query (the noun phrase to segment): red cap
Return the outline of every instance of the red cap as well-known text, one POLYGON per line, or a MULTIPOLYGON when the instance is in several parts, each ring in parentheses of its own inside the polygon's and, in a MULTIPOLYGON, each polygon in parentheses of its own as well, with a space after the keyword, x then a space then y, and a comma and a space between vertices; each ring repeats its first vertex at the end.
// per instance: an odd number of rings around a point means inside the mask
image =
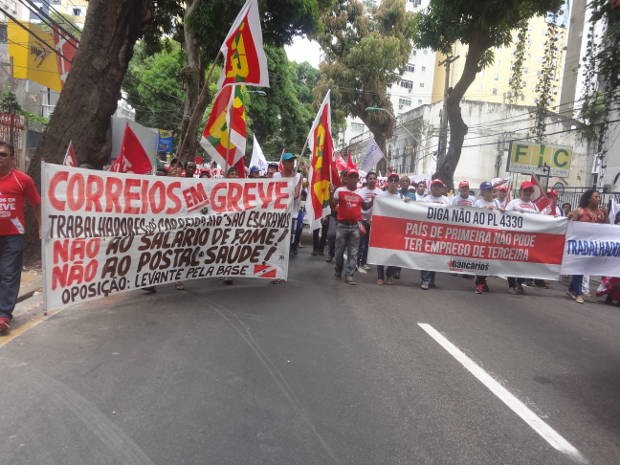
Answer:
POLYGON ((387 176, 387 180, 395 178, 398 181, 400 178, 398 174, 393 172, 387 176))
POLYGON ((501 191, 507 191, 508 189, 508 185, 504 184, 499 186, 498 187, 497 185, 496 190, 501 191))
POLYGON ((346 172, 346 176, 351 176, 356 175, 354 176, 359 176, 359 173, 357 169, 348 169, 346 172))
POLYGON ((523 181, 520 185, 520 190, 527 189, 532 189, 536 186, 530 181, 523 181))
POLYGON ((446 187, 446 185, 441 179, 437 178, 431 181, 431 185, 435 184, 439 184, 444 187, 446 187))
POLYGON ((458 188, 465 188, 465 187, 469 188, 469 182, 467 181, 462 181, 458 184, 458 188))
POLYGON ((558 192, 557 192, 554 190, 550 190, 547 192, 547 196, 550 197, 554 197, 554 198, 558 197, 558 192))

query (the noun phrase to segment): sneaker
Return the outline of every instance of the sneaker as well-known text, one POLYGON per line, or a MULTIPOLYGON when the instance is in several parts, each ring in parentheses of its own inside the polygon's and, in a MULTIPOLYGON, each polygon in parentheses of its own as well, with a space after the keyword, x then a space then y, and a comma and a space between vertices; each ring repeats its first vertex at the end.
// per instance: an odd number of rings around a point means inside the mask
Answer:
POLYGON ((384 280, 382 279, 377 279, 376 284, 378 285, 382 285, 384 284, 384 280))
POLYGON ((387 285, 391 285, 393 284, 393 280, 390 276, 389 278, 387 278, 386 283, 387 285))
POLYGON ((490 292, 489 286, 486 284, 484 284, 483 287, 484 292, 490 292))
POLYGON ((329 256, 326 260, 327 263, 331 263, 334 257, 333 256, 329 256))
POLYGON ((567 291, 567 296, 573 299, 574 300, 576 300, 576 296, 577 297, 573 292, 569 291, 567 291))
POLYGON ((341 273, 336 272, 334 276, 336 278, 334 279, 341 280, 342 278, 341 273))
POLYGON ((419 285, 422 290, 428 290, 429 288, 429 284, 427 283, 423 283, 419 285))
POLYGON ((522 295, 524 294, 524 290, 522 286, 520 285, 519 284, 516 288, 516 294, 518 295, 522 295))
POLYGON ((399 280, 400 278, 400 271, 396 272, 395 271, 393 278, 399 280))
POLYGON ((367 271, 362 267, 358 267, 357 270, 359 273, 363 274, 367 274, 367 271))
POLYGON ((9 318, 7 317, 0 317, 0 334, 4 334, 9 332, 10 328, 9 322, 9 318))
POLYGON ((345 283, 349 285, 357 285, 357 282, 352 278, 354 277, 346 277, 345 279, 345 283))
POLYGON ((508 290, 509 293, 513 295, 516 295, 517 293, 517 291, 515 287, 509 287, 508 290))
POLYGON ((476 286, 475 291, 476 294, 481 294, 483 293, 485 289, 484 288, 484 284, 480 284, 476 286))
POLYGON ((365 264, 360 267, 367 271, 371 269, 371 266, 367 264, 365 264))
POLYGON ((584 299, 582 295, 580 295, 575 297, 575 301, 580 304, 583 304, 584 303, 584 299))

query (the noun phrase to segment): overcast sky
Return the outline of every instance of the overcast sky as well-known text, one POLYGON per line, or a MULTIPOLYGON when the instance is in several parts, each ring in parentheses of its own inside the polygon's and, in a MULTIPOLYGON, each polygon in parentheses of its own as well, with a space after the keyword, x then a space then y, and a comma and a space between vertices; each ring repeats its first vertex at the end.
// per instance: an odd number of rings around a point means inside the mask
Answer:
POLYGON ((317 42, 311 41, 302 37, 295 37, 291 46, 285 46, 285 50, 287 54, 289 61, 294 61, 300 63, 306 61, 316 68, 318 69, 320 58, 320 47, 317 42))

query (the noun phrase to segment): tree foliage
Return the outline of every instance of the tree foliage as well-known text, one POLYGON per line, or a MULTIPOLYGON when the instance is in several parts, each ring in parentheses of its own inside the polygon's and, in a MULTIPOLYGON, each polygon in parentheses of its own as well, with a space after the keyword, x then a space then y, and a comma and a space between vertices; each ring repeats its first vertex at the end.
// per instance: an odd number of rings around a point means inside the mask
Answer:
POLYGON ((383 0, 377 8, 367 11, 362 3, 356 0, 338 0, 334 10, 323 15, 322 20, 324 30, 316 36, 325 54, 325 60, 320 67, 321 77, 315 89, 315 99, 322 99, 328 89, 331 89, 332 117, 337 124, 342 122, 347 115, 359 117, 369 128, 380 147, 385 148, 385 141, 391 135, 394 122, 387 112, 365 112, 366 107, 380 107, 392 112, 392 107, 387 91, 392 84, 398 81, 407 63, 411 47, 410 37, 412 33, 413 15, 405 11, 405 2, 401 0, 383 0))
POLYGON ((458 41, 469 46, 462 75, 446 98, 447 113, 450 129, 450 145, 444 158, 438 159, 435 177, 440 177, 452 187, 454 172, 459 161, 467 126, 462 118, 459 105, 465 93, 474 80, 479 71, 493 62, 493 47, 508 46, 512 39, 512 30, 531 17, 550 11, 558 11, 563 0, 431 0, 427 11, 417 16, 413 39, 418 47, 430 47, 434 50, 449 54, 454 43, 458 41))

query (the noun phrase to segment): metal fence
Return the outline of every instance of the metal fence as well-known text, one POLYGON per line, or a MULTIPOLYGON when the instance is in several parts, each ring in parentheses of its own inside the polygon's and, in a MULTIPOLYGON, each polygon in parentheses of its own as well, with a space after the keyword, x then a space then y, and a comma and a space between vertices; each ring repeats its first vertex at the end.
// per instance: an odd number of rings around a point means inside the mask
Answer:
MULTIPOLYGON (((573 209, 577 207, 581 196, 587 190, 592 188, 590 187, 574 187, 572 188, 566 187, 563 192, 559 193, 558 200, 559 198, 559 205, 566 203, 570 203, 573 209)), ((606 208, 610 207, 612 199, 617 203, 620 203, 620 192, 605 192, 599 191, 601 194, 601 200, 600 205, 606 208)))

